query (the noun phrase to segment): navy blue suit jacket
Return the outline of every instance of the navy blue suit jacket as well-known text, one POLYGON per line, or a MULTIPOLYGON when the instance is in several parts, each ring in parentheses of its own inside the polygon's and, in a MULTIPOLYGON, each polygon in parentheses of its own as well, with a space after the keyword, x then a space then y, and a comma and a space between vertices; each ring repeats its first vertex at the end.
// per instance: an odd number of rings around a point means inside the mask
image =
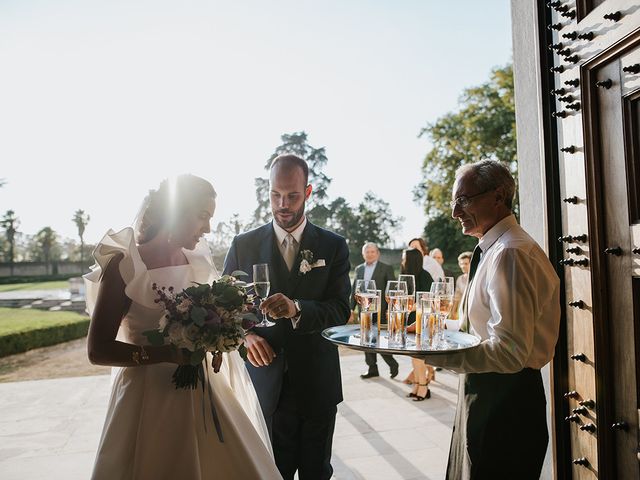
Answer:
POLYGON ((290 273, 278 248, 276 236, 271 223, 235 237, 225 259, 224 273, 229 274, 238 269, 249 274, 248 281, 252 281, 253 264, 268 263, 270 267, 270 294, 282 293, 292 300, 297 298, 301 307, 301 317, 295 331, 290 319, 277 319, 276 326, 265 328, 255 328, 254 332, 267 340, 278 356, 270 366, 256 368, 246 361, 247 367, 257 392, 265 417, 269 421, 278 404, 285 369, 294 392, 298 409, 309 416, 325 414, 342 401, 341 374, 337 347, 321 337, 321 332, 328 327, 346 324, 350 315, 349 253, 346 241, 338 235, 307 222, 300 243, 300 251, 307 250, 312 252, 314 261, 324 258, 326 266, 314 268, 305 274, 298 272, 302 255, 298 255, 290 273))

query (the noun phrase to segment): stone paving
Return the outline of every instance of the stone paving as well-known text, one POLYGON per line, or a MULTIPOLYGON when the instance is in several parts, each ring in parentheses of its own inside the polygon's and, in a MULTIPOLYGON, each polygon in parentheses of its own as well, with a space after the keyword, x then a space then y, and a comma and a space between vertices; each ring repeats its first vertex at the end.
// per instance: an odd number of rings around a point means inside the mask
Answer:
MULTIPOLYGON (((399 381, 409 372, 410 362, 408 358, 398 358, 401 365, 399 378, 389 379, 387 366, 380 360, 381 377, 364 381, 358 377, 365 368, 363 354, 344 350, 341 354, 345 400, 339 407, 333 449, 334 478, 342 480, 365 479, 441 479, 444 475, 456 400, 457 376, 444 371, 438 372, 437 382, 432 383, 432 399, 414 403, 405 397, 410 388, 399 381)), ((56 480, 83 480, 89 477, 104 417, 109 391, 109 375, 79 377, 0 383, 0 477, 4 480, 56 480)))

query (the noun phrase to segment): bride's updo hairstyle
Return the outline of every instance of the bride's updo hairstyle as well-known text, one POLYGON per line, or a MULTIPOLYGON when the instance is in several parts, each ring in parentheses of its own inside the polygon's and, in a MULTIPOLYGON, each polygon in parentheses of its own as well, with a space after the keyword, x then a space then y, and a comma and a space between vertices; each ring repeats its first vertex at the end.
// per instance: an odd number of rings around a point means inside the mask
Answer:
POLYGON ((176 224, 178 219, 189 213, 194 211, 205 201, 210 198, 215 200, 217 195, 212 185, 201 177, 189 174, 185 174, 172 179, 164 179, 156 190, 150 190, 145 202, 146 206, 142 214, 137 233, 138 244, 143 244, 150 241, 164 228, 170 229, 176 224))

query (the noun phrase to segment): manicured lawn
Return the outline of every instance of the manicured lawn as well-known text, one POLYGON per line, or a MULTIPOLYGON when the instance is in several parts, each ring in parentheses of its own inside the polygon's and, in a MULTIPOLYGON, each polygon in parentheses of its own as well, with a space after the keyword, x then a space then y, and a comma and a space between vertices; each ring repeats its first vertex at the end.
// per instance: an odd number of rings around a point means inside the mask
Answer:
POLYGON ((54 312, 26 309, 0 308, 0 357, 17 353, 44 346, 60 343, 86 335, 89 323, 89 318, 74 312, 54 312))
POLYGON ((31 290, 43 290, 66 289, 70 286, 68 280, 60 280, 58 281, 49 281, 45 282, 25 283, 0 285, 0 292, 18 291, 31 290))
POLYGON ((8 334, 49 327, 57 325, 62 325, 87 321, 87 317, 74 312, 51 312, 32 309, 0 308, 0 336, 8 334))

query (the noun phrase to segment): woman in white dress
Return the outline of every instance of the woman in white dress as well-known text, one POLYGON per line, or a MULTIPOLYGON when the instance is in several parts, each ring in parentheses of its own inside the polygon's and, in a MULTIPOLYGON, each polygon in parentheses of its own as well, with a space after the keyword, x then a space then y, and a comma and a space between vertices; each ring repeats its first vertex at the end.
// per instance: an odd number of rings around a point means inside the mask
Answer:
POLYGON ((143 332, 158 327, 163 311, 152 288, 153 283, 180 290, 195 283, 211 282, 217 275, 203 236, 210 231, 210 221, 215 209, 215 190, 206 180, 190 175, 184 175, 171 182, 165 181, 147 197, 134 228, 108 232, 93 252, 97 263, 85 277, 88 309, 92 317, 88 338, 88 353, 91 363, 113 366, 111 396, 92 476, 94 480, 157 479, 282 479, 274 462, 265 422, 262 416, 257 397, 243 363, 236 351, 214 359, 209 353, 205 361, 211 389, 177 390, 172 383, 172 375, 177 365, 189 363, 183 352, 169 345, 155 347, 149 345, 143 332), (211 401, 219 418, 223 442, 217 435, 212 412, 211 401))

